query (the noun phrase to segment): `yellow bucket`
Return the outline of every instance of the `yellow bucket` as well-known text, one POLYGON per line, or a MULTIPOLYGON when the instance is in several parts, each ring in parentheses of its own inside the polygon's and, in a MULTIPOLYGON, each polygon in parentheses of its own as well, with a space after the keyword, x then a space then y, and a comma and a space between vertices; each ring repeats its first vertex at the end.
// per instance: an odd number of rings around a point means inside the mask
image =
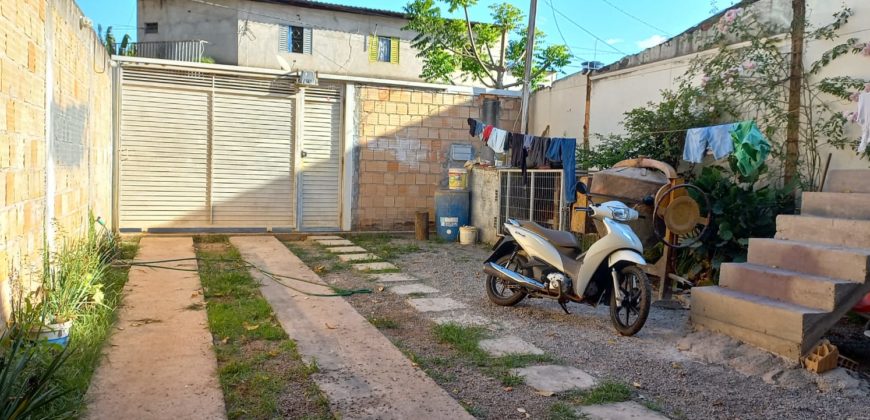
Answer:
POLYGON ((448 180, 449 178, 448 186, 450 190, 462 190, 467 189, 468 181, 468 173, 467 169, 463 168, 450 168, 448 171, 448 180))

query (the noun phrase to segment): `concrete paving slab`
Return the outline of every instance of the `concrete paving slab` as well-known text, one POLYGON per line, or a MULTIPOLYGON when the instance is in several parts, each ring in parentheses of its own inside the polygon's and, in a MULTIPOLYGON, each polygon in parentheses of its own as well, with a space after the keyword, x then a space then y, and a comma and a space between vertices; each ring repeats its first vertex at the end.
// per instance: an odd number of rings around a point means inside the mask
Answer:
POLYGON ((570 366, 552 365, 544 365, 540 366, 533 366, 511 370, 512 373, 523 378, 525 383, 539 391, 550 393, 557 393, 576 389, 583 390, 591 388, 596 385, 596 381, 594 377, 579 369, 570 366))
POLYGON ((342 240, 346 238, 344 238, 339 236, 331 235, 316 235, 314 236, 308 236, 307 239, 310 240, 316 241, 323 240, 342 240))
POLYGON ((438 293, 439 290, 429 286, 421 284, 406 284, 404 285, 394 286, 389 289, 393 293, 401 295, 408 295, 414 293, 429 294, 434 293, 438 293))
POLYGON ((494 323, 489 319, 479 315, 464 313, 455 313, 437 317, 432 320, 439 325, 450 323, 454 323, 463 326, 474 326, 493 327, 494 323))
POLYGON ((576 412, 583 418, 594 420, 667 420, 667 417, 655 411, 649 409, 633 401, 627 401, 625 402, 579 407, 576 412))
POLYGON ((509 336, 501 338, 480 340, 479 347, 492 356, 497 357, 511 355, 523 355, 528 354, 539 355, 544 354, 544 351, 529 343, 515 336, 509 336))
POLYGON ((436 312, 463 309, 467 307, 465 304, 450 298, 420 298, 416 299, 412 299, 408 300, 410 305, 420 312, 436 312))
MULTIPOLYGON (((184 310, 192 304, 203 305, 202 288, 196 272, 137 267, 132 267, 118 314, 117 326, 111 334, 86 396, 87 406, 86 419, 226 419, 224 400, 217 376, 217 366, 205 310, 184 310)), ((136 261, 147 261, 195 257, 192 239, 188 237, 159 238, 145 237, 140 240, 136 261)), ((176 261, 162 264, 169 267, 189 269, 197 269, 196 261, 176 261)))
POLYGON ((335 240, 317 240, 316 242, 321 245, 329 247, 346 246, 354 246, 354 243, 348 240, 342 239, 335 240))
MULTIPOLYGON (((347 419, 389 419, 420 418, 473 419, 462 406, 422 371, 414 366, 393 344, 343 299, 327 297, 307 297, 282 286, 253 269, 251 274, 262 282, 261 291, 274 310, 277 318, 290 337, 296 341, 299 352, 308 360, 315 359, 320 371, 312 376, 329 401, 330 407, 337 417, 347 419)), ((244 259, 270 272, 321 283, 321 279, 275 238, 261 236, 231 237, 232 244, 236 246, 244 259)), ((316 284, 298 283, 293 286, 308 292, 325 292, 327 288, 316 284)))
POLYGON ((391 270, 395 270, 399 268, 388 262, 372 262, 368 263, 355 264, 351 267, 359 271, 370 271, 391 270))
POLYGON ((390 283, 397 282, 418 281, 419 279, 410 275, 403 273, 381 273, 372 275, 372 280, 377 282, 390 283))
POLYGON ((328 252, 337 254, 348 253, 359 253, 368 252, 366 249, 358 246, 343 246, 339 247, 335 247, 327 248, 328 252))
POLYGON ((370 253, 359 253, 355 254, 339 254, 338 259, 343 262, 366 261, 379 260, 378 256, 370 253))

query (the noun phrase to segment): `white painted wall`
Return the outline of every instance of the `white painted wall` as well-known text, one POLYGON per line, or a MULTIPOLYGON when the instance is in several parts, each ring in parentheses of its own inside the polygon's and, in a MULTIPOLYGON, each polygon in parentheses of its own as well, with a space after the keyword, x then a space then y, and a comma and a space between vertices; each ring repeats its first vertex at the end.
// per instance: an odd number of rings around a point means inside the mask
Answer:
MULTIPOLYGON (((236 10, 224 8, 198 3, 188 0, 138 0, 138 31, 137 38, 138 42, 163 41, 198 40, 206 40, 205 55, 214 58, 217 63, 238 65, 238 50, 237 46, 238 32, 238 19, 236 10), (144 25, 149 22, 158 22, 159 26, 157 34, 144 34, 144 25)), ((234 3, 217 0, 214 3, 234 3)))

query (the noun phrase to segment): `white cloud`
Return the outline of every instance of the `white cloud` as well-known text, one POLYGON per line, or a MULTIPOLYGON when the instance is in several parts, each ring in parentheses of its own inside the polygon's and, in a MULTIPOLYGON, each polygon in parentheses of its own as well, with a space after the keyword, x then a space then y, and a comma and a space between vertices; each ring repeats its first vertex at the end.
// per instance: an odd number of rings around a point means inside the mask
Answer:
POLYGON ((624 42, 624 40, 620 38, 610 38, 612 39, 607 39, 606 42, 609 45, 615 45, 624 42))
POLYGON ((642 49, 650 48, 658 45, 668 40, 666 38, 657 34, 645 39, 637 42, 637 46, 642 49))

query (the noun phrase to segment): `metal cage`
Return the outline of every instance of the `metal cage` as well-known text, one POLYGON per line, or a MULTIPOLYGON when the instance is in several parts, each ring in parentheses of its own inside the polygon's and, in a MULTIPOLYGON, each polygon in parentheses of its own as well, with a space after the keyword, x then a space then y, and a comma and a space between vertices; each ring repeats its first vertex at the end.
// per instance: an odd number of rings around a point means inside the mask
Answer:
POLYGON ((565 230, 566 225, 566 209, 562 192, 562 169, 554 169, 528 170, 525 179, 520 169, 504 169, 499 171, 499 211, 497 231, 500 235, 504 234, 503 225, 507 219, 531 220, 551 229, 565 230))

